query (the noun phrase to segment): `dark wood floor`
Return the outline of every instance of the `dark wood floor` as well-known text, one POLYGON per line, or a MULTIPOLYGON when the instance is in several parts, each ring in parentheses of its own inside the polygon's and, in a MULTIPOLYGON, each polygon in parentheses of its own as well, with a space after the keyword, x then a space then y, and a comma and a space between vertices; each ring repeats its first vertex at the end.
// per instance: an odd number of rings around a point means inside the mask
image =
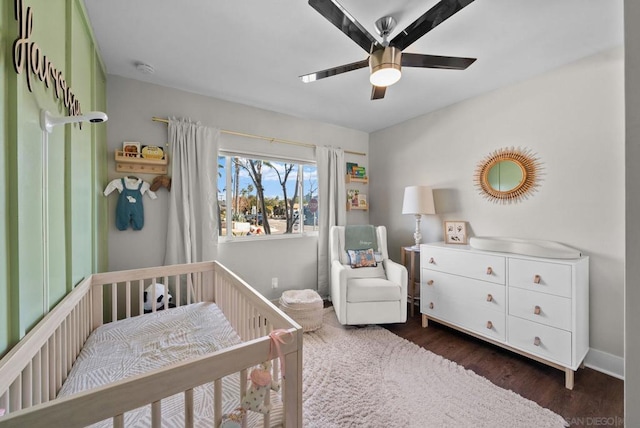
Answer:
POLYGON ((488 379, 496 385, 513 391, 524 397, 532 400, 564 417, 572 427, 593 426, 623 426, 623 381, 588 368, 578 370, 575 375, 575 386, 573 390, 569 390, 564 387, 564 372, 534 361, 431 321, 428 328, 422 328, 420 313, 416 310, 415 317, 409 318, 406 324, 393 324, 383 326, 390 331, 422 347, 457 363, 488 379))

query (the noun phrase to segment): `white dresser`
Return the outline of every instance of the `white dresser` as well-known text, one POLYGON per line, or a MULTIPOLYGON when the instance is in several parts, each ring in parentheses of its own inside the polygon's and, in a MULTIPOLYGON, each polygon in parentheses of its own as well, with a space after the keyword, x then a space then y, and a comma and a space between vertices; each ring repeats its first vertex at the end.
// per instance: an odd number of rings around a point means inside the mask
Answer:
POLYGON ((550 259, 476 250, 466 246, 435 243, 421 245, 421 308, 423 327, 428 327, 428 320, 432 319, 490 342, 565 371, 565 387, 573 389, 574 372, 582 363, 589 348, 589 257, 574 259, 550 259))

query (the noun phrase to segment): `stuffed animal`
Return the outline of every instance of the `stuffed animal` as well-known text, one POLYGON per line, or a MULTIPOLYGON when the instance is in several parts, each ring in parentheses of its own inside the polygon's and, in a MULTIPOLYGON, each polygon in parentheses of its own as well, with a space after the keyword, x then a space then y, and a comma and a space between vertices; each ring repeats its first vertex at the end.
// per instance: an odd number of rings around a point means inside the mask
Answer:
MULTIPOLYGON (((155 287, 156 309, 161 309, 165 303, 163 303, 164 291, 165 289, 163 284, 156 283, 149 286, 144 293, 144 311, 151 311, 153 306, 151 301, 153 294, 153 287, 155 287)), ((172 295, 168 293, 167 298, 167 303, 170 303, 172 299, 172 295)))
POLYGON ((165 175, 160 175, 162 176, 157 176, 154 178, 150 187, 150 190, 154 192, 158 190, 161 187, 165 187, 169 192, 171 188, 171 178, 165 175))
POLYGON ((279 382, 272 380, 271 371, 271 361, 266 361, 252 371, 250 375, 251 384, 247 390, 245 396, 243 397, 241 407, 245 410, 250 410, 261 413, 266 414, 270 412, 272 405, 264 403, 265 397, 268 392, 271 389, 277 392, 280 388, 279 382))

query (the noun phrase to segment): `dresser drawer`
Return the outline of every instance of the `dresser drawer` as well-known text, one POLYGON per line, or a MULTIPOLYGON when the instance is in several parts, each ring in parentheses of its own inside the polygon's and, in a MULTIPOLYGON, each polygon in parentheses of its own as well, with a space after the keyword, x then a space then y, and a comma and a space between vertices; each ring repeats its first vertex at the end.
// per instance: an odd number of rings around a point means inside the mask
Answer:
POLYGON ((571 299, 517 288, 509 288, 509 314, 532 321, 566 330, 571 330, 572 310, 571 299))
POLYGON ((429 289, 423 297, 421 301, 421 312, 426 315, 466 329, 500 342, 505 342, 506 338, 506 316, 504 312, 499 312, 492 309, 472 304, 467 301, 453 300, 446 296, 442 296, 429 289))
POLYGON ((478 307, 506 313, 506 294, 504 285, 491 283, 431 270, 424 269, 421 276, 421 295, 425 295, 425 293, 436 293, 452 301, 464 302, 475 308, 478 307))
POLYGON ((508 262, 509 272, 509 286, 533 290, 565 297, 571 297, 572 279, 571 266, 566 264, 558 264, 550 262, 545 262, 510 258, 508 262))
POLYGON ((421 268, 448 273, 494 283, 502 284, 506 284, 506 273, 505 275, 506 264, 505 257, 476 253, 469 251, 457 251, 423 245, 421 248, 421 268))
POLYGON ((570 366, 572 361, 571 349, 572 339, 570 332, 530 321, 515 317, 509 315, 508 320, 508 341, 509 345, 524 351, 561 364, 563 365, 570 366))

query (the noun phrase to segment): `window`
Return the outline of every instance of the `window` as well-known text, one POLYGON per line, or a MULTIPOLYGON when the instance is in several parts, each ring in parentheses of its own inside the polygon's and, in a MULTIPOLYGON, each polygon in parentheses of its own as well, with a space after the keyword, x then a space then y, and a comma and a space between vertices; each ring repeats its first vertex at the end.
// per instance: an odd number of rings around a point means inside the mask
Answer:
POLYGON ((219 235, 230 239, 251 239, 255 237, 274 235, 292 235, 318 231, 318 194, 317 169, 315 164, 281 159, 268 159, 235 154, 218 156, 219 175, 218 180, 218 203, 220 216, 219 235))

